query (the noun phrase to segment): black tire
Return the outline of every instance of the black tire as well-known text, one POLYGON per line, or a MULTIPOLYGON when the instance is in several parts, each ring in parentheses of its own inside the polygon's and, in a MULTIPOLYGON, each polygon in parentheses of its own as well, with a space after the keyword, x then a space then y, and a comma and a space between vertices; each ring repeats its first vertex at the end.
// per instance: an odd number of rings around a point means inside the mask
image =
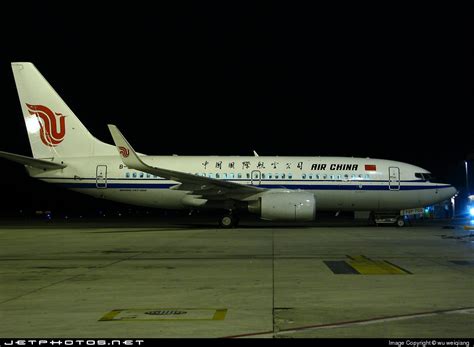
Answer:
POLYGON ((396 222, 397 227, 402 227, 406 226, 406 222, 404 218, 405 217, 399 217, 396 222))
POLYGON ((236 220, 235 216, 231 215, 224 215, 220 217, 219 224, 222 229, 223 228, 229 229, 234 227, 236 224, 236 220))

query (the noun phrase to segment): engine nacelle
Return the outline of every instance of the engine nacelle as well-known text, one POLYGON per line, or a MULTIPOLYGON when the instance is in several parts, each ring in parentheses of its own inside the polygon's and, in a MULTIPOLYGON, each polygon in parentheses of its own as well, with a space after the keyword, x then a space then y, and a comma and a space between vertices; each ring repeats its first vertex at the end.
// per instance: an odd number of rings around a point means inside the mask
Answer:
POLYGON ((262 219, 276 221, 311 221, 315 219, 316 207, 316 201, 314 195, 306 192, 292 191, 285 192, 269 192, 261 196, 258 201, 253 202, 249 204, 249 211, 251 212, 260 214, 262 219))

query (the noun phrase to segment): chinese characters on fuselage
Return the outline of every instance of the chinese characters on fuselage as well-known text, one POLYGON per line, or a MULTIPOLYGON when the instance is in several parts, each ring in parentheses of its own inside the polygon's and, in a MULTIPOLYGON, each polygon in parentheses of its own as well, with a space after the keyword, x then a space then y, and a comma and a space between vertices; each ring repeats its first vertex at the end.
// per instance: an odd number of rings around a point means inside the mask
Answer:
MULTIPOLYGON (((207 161, 201 163, 206 171, 209 166, 216 169, 221 170, 224 168, 235 169, 240 167, 242 170, 251 169, 259 170, 267 168, 267 164, 263 161, 260 161, 253 163, 249 161, 243 161, 239 163, 234 161, 229 162, 225 163, 222 161, 217 161, 213 164, 207 161)), ((326 170, 331 171, 358 171, 358 164, 340 163, 314 163, 312 164, 307 164, 306 167, 309 167, 309 170, 315 171, 322 171, 326 170)), ((276 169, 274 170, 283 168, 287 170, 292 169, 294 163, 296 164, 296 168, 300 170, 304 170, 305 166, 304 162, 299 162, 295 163, 289 162, 285 163, 273 162, 268 164, 271 168, 276 169)))

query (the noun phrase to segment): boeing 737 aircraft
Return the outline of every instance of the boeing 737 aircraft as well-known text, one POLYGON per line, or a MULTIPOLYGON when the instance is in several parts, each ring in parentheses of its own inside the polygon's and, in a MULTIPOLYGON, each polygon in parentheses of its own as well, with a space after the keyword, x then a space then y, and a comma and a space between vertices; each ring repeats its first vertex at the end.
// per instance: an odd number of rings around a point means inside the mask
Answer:
MULTIPOLYGON (((90 133, 32 63, 12 63, 12 68, 33 157, 4 152, 0 152, 1 157, 23 164, 31 177, 96 197, 135 205, 169 209, 214 209, 223 211, 219 220, 221 227, 231 227, 236 225, 239 213, 246 211, 259 215, 262 219, 276 221, 310 221, 315 219, 317 210, 391 212, 398 217, 402 209, 417 208, 443 201, 452 197, 457 191, 452 185, 430 182, 430 172, 417 166, 395 161, 364 158, 342 157, 268 157, 255 155, 250 157, 230 156, 149 156, 135 151, 115 125, 108 126, 116 146, 104 143, 94 137, 90 133)), ((404 218, 398 218, 398 225, 403 226, 404 218)))

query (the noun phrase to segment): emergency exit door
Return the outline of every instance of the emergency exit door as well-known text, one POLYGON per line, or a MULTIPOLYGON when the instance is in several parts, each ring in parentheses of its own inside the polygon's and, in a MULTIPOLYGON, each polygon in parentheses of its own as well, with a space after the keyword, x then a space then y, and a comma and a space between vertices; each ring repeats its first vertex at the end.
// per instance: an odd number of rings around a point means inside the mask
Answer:
POLYGON ((253 170, 251 173, 251 184, 254 185, 260 185, 261 183, 261 172, 258 170, 253 170))

